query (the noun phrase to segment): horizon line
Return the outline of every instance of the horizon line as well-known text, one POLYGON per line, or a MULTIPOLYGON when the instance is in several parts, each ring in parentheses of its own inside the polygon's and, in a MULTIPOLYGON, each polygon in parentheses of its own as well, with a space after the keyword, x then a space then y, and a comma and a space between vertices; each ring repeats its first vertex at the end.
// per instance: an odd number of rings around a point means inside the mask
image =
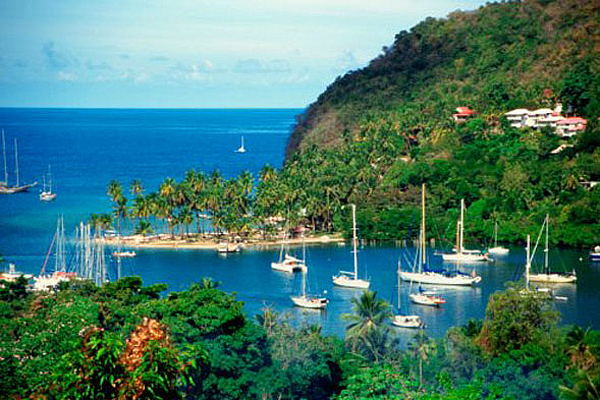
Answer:
POLYGON ((0 106, 0 109, 79 109, 83 110, 87 109, 90 110, 94 109, 117 110, 220 110, 224 109, 239 110, 280 110, 305 109, 309 106, 301 107, 79 107, 57 106, 0 106))

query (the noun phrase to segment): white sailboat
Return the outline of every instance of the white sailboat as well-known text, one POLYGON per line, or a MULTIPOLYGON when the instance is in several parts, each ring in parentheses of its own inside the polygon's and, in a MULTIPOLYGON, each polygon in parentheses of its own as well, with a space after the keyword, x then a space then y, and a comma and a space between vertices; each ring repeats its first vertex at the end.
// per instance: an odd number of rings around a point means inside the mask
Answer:
POLYGON ((596 246, 595 246, 593 250, 589 252, 589 257, 591 261, 600 261, 600 245, 596 246))
POLYGON ((42 192, 40 194, 40 200, 43 201, 51 201, 55 199, 57 195, 55 195, 57 194, 52 192, 52 177, 51 175, 50 164, 48 170, 49 186, 48 190, 46 190, 45 181, 45 176, 44 179, 44 183, 42 192))
POLYGON ((494 230, 494 247, 488 249, 488 253, 496 255, 505 255, 509 253, 510 251, 509 249, 502 246, 498 246, 497 241, 498 225, 497 221, 495 221, 494 230))
MULTIPOLYGON (((574 269, 572 272, 564 274, 550 272, 548 260, 549 250, 548 243, 549 215, 546 216, 533 252, 534 256, 542 233, 545 227, 545 237, 544 260, 544 270, 540 273, 533 273, 529 274, 529 281, 533 282, 554 283, 575 283, 577 279, 574 269)), ((532 254, 531 258, 533 258, 532 254)))
POLYGON ((461 199, 460 219, 457 228, 457 244, 451 253, 441 253, 443 261, 458 262, 464 263, 477 262, 489 261, 489 258, 479 250, 468 250, 464 248, 464 199, 461 199))
POLYGON ((446 285, 461 286, 467 286, 475 284, 481 281, 481 277, 475 274, 469 275, 460 273, 450 274, 423 270, 425 266, 426 261, 425 204, 425 186, 423 183, 422 188, 422 216, 420 240, 420 251, 421 261, 419 271, 415 272, 401 271, 401 279, 405 281, 410 281, 422 284, 446 285))
POLYGON ((58 285, 61 282, 79 278, 76 272, 67 272, 66 265, 66 241, 64 229, 64 221, 62 217, 58 219, 57 229, 52 241, 50 247, 39 276, 34 277, 33 289, 36 291, 43 291, 54 290, 58 285), (53 274, 46 274, 45 271, 48 260, 54 246, 56 243, 55 256, 55 268, 53 274))
POLYGON ((368 290, 371 283, 367 280, 358 278, 357 249, 357 241, 356 214, 356 206, 352 203, 353 231, 353 243, 354 265, 354 272, 344 271, 340 271, 338 275, 332 277, 333 281, 333 284, 338 286, 352 288, 368 290))
POLYGON ((8 186, 8 175, 6 165, 6 159, 5 144, 4 131, 2 131, 3 145, 4 160, 5 174, 5 181, 0 184, 0 194, 12 194, 16 193, 25 192, 30 188, 36 186, 37 182, 30 184, 20 185, 19 176, 18 160, 17 139, 14 139, 15 157, 15 162, 16 186, 8 186))
POLYGON ((406 328, 416 329, 425 327, 424 323, 418 315, 401 315, 401 280, 400 276, 401 272, 401 262, 399 259, 398 264, 397 278, 398 292, 397 294, 398 298, 398 314, 393 316, 391 320, 392 325, 399 327, 406 328))
MULTIPOLYGON (((301 259, 288 254, 287 249, 287 244, 284 239, 282 243, 279 255, 279 261, 271 263, 271 269, 283 272, 292 273, 297 271, 307 272, 307 267, 305 263, 305 258, 301 259)), ((303 253, 305 252, 304 244, 303 246, 303 253)))
MULTIPOLYGON (((299 307, 313 309, 322 309, 326 307, 328 302, 327 298, 323 297, 315 296, 308 295, 306 291, 306 282, 307 268, 302 270, 302 277, 301 296, 291 296, 290 298, 294 305, 299 307)), ((303 257, 305 260, 305 253, 303 257)))
POLYGON ((246 151, 245 147, 244 146, 244 138, 242 135, 241 140, 241 144, 239 148, 234 152, 238 153, 245 153, 246 151))

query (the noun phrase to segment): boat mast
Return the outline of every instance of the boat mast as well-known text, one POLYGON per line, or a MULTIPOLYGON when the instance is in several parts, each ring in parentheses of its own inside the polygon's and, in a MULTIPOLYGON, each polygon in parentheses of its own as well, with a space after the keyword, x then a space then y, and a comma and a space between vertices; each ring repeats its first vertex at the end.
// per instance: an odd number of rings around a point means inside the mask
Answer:
POLYGON ((51 194, 52 192, 52 184, 51 171, 51 167, 49 164, 49 170, 48 174, 49 180, 49 190, 48 190, 51 194))
POLYGON ((400 314, 401 310, 401 258, 399 258, 398 261, 397 280, 397 284, 398 288, 397 292, 398 300, 398 311, 400 314))
POLYGON ((17 144, 17 140, 15 137, 14 141, 15 147, 15 159, 16 177, 17 181, 16 182, 16 187, 19 187, 19 176, 18 159, 17 144))
POLYGON ((306 269, 303 269, 302 272, 302 288, 301 295, 304 299, 306 296, 306 269))
POLYGON ((546 214, 545 222, 546 226, 545 242, 544 257, 544 265, 545 273, 549 275, 548 256, 549 251, 548 242, 548 233, 549 227, 548 229, 549 221, 549 216, 550 215, 546 214))
POLYGON ((421 264, 424 270, 426 262, 426 243, 425 210, 425 185, 423 182, 422 187, 422 213, 421 236, 421 264))
POLYGON ((464 199, 461 199, 461 203, 460 222, 460 240, 459 244, 460 244, 459 250, 459 254, 463 254, 464 242, 463 244, 464 238, 464 199))
POLYGON ((352 209, 353 221, 353 242, 354 264, 354 280, 358 280, 357 271, 357 243, 356 222, 356 208, 355 204, 351 204, 352 209))
POLYGON ((2 136, 3 150, 4 170, 4 182, 8 187, 8 173, 7 169, 6 150, 5 137, 4 130, 2 130, 2 136))
POLYGON ((529 288, 529 277, 531 265, 530 250, 530 235, 527 235, 526 259, 525 274, 525 286, 528 291, 529 288))
POLYGON ((494 234, 494 247, 497 247, 497 230, 498 226, 497 221, 495 221, 494 234))

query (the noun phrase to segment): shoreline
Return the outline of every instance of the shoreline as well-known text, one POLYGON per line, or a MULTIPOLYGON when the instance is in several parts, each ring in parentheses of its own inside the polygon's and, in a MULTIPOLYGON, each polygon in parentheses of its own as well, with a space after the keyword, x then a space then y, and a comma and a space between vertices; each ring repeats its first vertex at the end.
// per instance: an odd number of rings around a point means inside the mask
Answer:
POLYGON ((120 245, 126 248, 143 249, 185 249, 208 250, 216 250, 225 243, 239 243, 243 249, 266 249, 287 244, 294 246, 304 243, 308 245, 335 243, 344 243, 345 239, 338 233, 330 235, 311 236, 302 238, 280 239, 263 239, 251 238, 238 242, 227 242, 223 240, 217 241, 213 238, 207 237, 200 237, 202 238, 176 236, 173 238, 167 234, 152 236, 133 235, 118 237, 107 237, 96 239, 108 246, 113 247, 120 245))

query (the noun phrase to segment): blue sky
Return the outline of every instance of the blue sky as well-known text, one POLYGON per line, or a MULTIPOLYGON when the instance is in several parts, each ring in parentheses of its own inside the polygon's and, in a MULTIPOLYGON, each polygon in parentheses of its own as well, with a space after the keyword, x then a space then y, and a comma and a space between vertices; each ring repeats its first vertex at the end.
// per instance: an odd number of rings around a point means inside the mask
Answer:
POLYGON ((414 25, 428 16, 442 17, 457 9, 468 10, 476 8, 484 2, 471 0, 389 1, 295 0, 220 1, 197 0, 1 0, 0 5, 0 106, 35 107, 306 107, 338 76, 365 65, 381 52, 381 48, 391 44, 395 34, 414 25))

